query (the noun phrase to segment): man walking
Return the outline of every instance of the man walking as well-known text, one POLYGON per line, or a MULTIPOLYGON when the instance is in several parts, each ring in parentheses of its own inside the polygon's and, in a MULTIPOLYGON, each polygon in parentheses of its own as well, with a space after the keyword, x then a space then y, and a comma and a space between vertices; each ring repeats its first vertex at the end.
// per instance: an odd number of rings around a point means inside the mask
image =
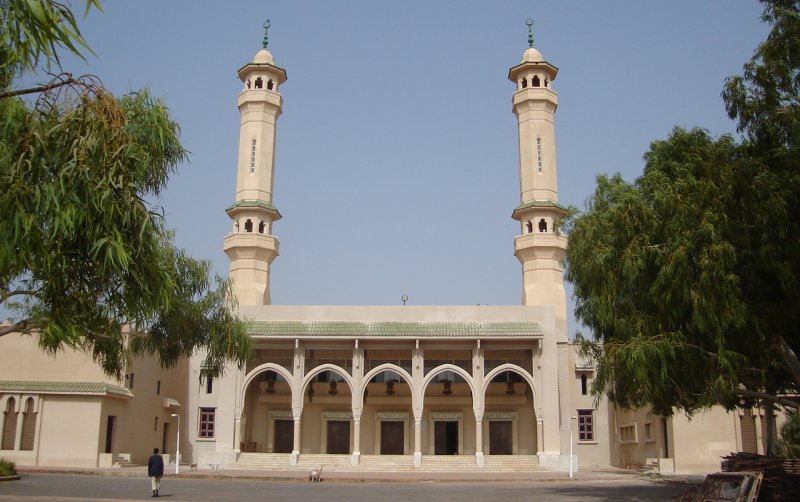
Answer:
POLYGON ((160 480, 163 475, 164 469, 164 464, 163 459, 159 453, 159 449, 155 448, 153 451, 153 455, 150 456, 148 462, 148 475, 151 479, 152 497, 159 497, 160 480))

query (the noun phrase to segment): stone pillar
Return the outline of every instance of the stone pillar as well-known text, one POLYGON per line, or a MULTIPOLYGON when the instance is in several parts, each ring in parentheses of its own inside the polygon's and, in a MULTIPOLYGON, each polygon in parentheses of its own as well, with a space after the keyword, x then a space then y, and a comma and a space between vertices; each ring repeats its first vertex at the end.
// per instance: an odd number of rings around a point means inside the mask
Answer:
POLYGON ((414 458, 413 460, 415 468, 421 466, 421 460, 422 456, 421 447, 421 416, 414 415, 414 458))
POLYGON ((360 458, 360 416, 354 415, 353 420, 354 427, 353 450, 351 462, 351 466, 356 466, 359 464, 360 458))
POLYGON ((233 451, 237 453, 241 452, 241 437, 242 415, 242 410, 238 408, 235 412, 234 431, 234 445, 233 451))
POLYGON ((479 468, 484 466, 484 458, 482 438, 483 438, 482 431, 482 416, 483 414, 476 411, 475 414, 476 423, 475 427, 476 437, 476 464, 479 468))
POLYGON ((537 410, 537 444, 536 448, 537 450, 537 455, 544 455, 544 431, 543 420, 539 414, 537 410))
POLYGON ((293 440, 293 450, 290 456, 290 466, 296 466, 299 458, 301 445, 301 415, 294 415, 293 440))

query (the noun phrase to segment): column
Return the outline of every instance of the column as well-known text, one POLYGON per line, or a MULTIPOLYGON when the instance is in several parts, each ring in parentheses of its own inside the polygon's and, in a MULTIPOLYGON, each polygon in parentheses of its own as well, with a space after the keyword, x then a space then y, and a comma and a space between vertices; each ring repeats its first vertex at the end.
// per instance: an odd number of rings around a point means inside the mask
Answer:
POLYGON ((421 459, 422 455, 421 450, 421 417, 416 414, 414 416, 414 466, 417 467, 421 466, 421 459))
POLYGON ((300 432, 301 428, 301 415, 293 415, 294 422, 293 431, 293 450, 290 456, 290 466, 296 466, 298 461, 300 452, 301 444, 301 436, 300 432))
POLYGON ((479 468, 484 466, 484 459, 482 439, 482 412, 475 411, 476 429, 476 464, 479 468))
POLYGON ((354 427, 353 450, 351 464, 353 466, 358 466, 360 459, 360 415, 356 416, 354 413, 353 420, 354 427))
POLYGON ((242 410, 238 408, 235 412, 234 433, 234 446, 233 450, 237 453, 241 452, 241 432, 242 410))
POLYGON ((539 415, 539 410, 537 410, 537 448, 536 446, 537 451, 537 455, 542 456, 544 453, 544 434, 543 419, 539 415))

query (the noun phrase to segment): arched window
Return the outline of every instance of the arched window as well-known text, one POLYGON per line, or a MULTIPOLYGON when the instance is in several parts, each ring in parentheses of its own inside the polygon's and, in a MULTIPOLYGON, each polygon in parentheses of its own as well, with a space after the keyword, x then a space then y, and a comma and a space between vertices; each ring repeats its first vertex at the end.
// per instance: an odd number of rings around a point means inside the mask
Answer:
POLYGON ((523 78, 521 84, 521 88, 527 88, 528 85, 527 78, 523 78))
POLYGON ((255 81, 255 88, 258 89, 262 89, 263 87, 263 81, 261 77, 258 77, 255 81))
POLYGON ((531 221, 527 221, 529 222, 526 222, 526 227, 527 233, 532 233, 533 231, 533 224, 531 221))
POLYGON ((258 232, 263 234, 265 230, 265 227, 266 225, 264 221, 260 221, 258 229, 258 232))
POLYGON ((586 374, 582 374, 580 378, 581 382, 581 394, 583 395, 587 395, 588 393, 588 379, 586 374))
POLYGON ((26 401, 23 419, 20 450, 32 451, 34 449, 34 445, 36 425, 36 414, 34 411, 34 399, 29 397, 26 401))
POLYGON ((544 81, 544 86, 545 88, 549 87, 549 81, 546 77, 544 81))
POLYGON ((249 89, 251 88, 251 81, 248 79, 246 82, 246 88, 249 89))
POLYGON ((538 76, 536 75, 534 75, 532 81, 532 87, 540 87, 540 80, 538 76))
POLYGON ((267 89, 269 90, 273 90, 274 88, 274 83, 270 78, 267 83, 267 89))
POLYGON ((253 224, 252 220, 248 219, 245 222, 244 229, 245 227, 245 232, 247 232, 249 233, 253 231, 253 224))
POLYGON ((547 232, 547 223, 545 219, 543 218, 541 218, 538 223, 538 226, 539 232, 547 232))
POLYGON ((14 398, 9 398, 7 401, 6 410, 4 414, 4 418, 2 436, 2 442, 0 446, 0 449, 5 450, 13 450, 15 447, 15 442, 17 418, 17 413, 15 410, 15 402, 14 398))

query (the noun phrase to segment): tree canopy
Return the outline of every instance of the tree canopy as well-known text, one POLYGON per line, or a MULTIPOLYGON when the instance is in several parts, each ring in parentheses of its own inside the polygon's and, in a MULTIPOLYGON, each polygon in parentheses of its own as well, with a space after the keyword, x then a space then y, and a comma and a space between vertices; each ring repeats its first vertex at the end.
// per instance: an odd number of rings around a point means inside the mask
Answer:
MULTIPOLYGON (((51 74, 52 81, 27 89, 14 88, 19 75, 29 70, 60 68, 59 49, 80 55, 88 48, 68 7, 51 0, 0 0, 0 152, 0 292, 0 307, 12 312, 12 321, 0 326, 0 336, 15 332, 38 334, 41 348, 54 352, 65 346, 88 351, 109 375, 120 375, 131 355, 156 354, 163 365, 169 366, 201 349, 206 353, 205 367, 210 373, 219 373, 228 359, 242 365, 253 351, 242 321, 231 312, 235 301, 229 280, 210 276, 210 263, 193 259, 175 245, 160 208, 154 204, 187 154, 179 139, 180 130, 162 101, 141 90, 115 98, 94 76, 74 77, 67 73, 51 74)), ((86 0, 86 9, 99 8, 98 0, 86 0)))
POLYGON ((757 401, 797 408, 797 402, 784 396, 800 391, 800 365, 796 356, 800 347, 800 137, 800 1, 764 0, 763 20, 771 25, 771 32, 744 67, 743 75, 727 79, 722 95, 727 114, 736 121, 740 139, 729 136, 714 138, 704 129, 675 129, 667 139, 654 141, 645 155, 644 173, 631 184, 618 175, 597 177, 597 188, 587 202, 587 209, 567 223, 571 239, 566 255, 566 278, 574 284, 577 317, 595 334, 595 341, 584 340, 583 348, 598 364, 593 390, 625 408, 649 405, 659 414, 670 415, 677 409, 689 412, 719 403, 729 406, 757 401))

